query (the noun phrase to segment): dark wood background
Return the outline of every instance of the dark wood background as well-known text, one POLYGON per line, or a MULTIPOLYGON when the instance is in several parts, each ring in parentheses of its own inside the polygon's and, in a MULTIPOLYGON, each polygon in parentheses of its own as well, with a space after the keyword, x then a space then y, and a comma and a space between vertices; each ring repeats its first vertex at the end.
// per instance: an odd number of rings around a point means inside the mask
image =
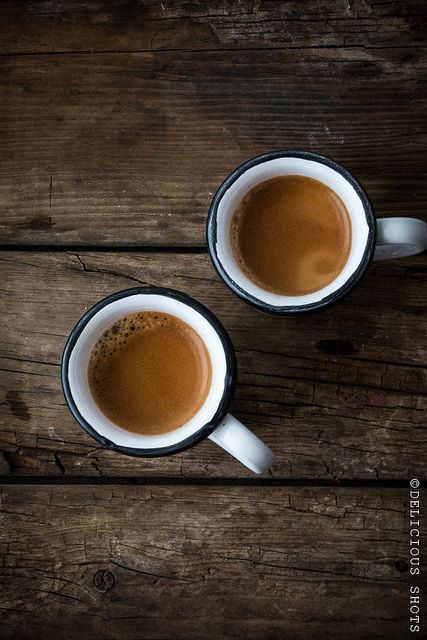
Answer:
POLYGON ((164 2, 111 0, 55 2, 3 2, 0 7, 0 289, 2 316, 0 354, 0 568, 1 639, 158 640, 409 638, 408 589, 408 479, 426 477, 426 256, 376 263, 350 297, 328 310, 304 317, 279 319, 260 314, 235 298, 217 278, 205 250, 205 222, 209 202, 217 186, 238 163, 271 149, 298 148, 321 152, 345 164, 366 186, 378 216, 408 215, 426 218, 426 2, 420 1, 357 0, 164 2), (240 378, 232 411, 278 453, 278 463, 259 479, 211 442, 166 459, 139 460, 103 450, 80 429, 68 412, 60 389, 59 364, 66 337, 83 312, 100 297, 140 283, 170 286, 189 293, 209 306, 225 324, 236 348, 240 378))

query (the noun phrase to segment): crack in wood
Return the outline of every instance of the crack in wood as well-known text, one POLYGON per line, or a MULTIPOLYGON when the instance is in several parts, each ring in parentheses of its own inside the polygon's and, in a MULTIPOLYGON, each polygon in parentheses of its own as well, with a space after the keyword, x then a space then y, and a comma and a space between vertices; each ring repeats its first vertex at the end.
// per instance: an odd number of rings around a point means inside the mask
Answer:
MULTIPOLYGON (((125 273, 109 269, 103 269, 89 268, 77 253, 73 255, 75 256, 82 266, 84 272, 89 273, 101 273, 106 274, 136 282, 141 285, 146 286, 150 284, 135 277, 125 273)), ((76 270, 72 267, 66 267, 70 270, 76 270)))
POLYGON ((54 455, 54 459, 55 463, 59 469, 60 469, 62 474, 64 474, 66 473, 66 469, 62 462, 58 452, 55 452, 54 455))
MULTIPOLYGON (((328 569, 317 569, 310 567, 298 567, 290 565, 283 565, 272 563, 253 560, 249 558, 243 558, 228 556, 224 558, 225 561, 244 562, 256 566, 286 570, 307 573, 325 574, 334 576, 340 578, 351 580, 351 581, 391 583, 395 582, 395 580, 389 579, 385 579, 371 578, 366 576, 362 576, 348 572, 347 573, 327 570, 328 569)), ((402 578, 403 581, 406 578, 402 578)))
POLYGON ((49 209, 53 208, 52 207, 52 200, 53 184, 53 180, 52 175, 50 175, 49 190, 49 209))
MULTIPOLYGON (((44 377, 52 377, 56 378, 57 376, 53 374, 44 374, 46 373, 27 371, 17 370, 6 368, 1 368, 0 366, 0 371, 14 373, 44 377)), ((1 404, 7 404, 5 403, 0 403, 1 404)))
POLYGON ((124 55, 148 53, 158 55, 173 53, 192 53, 201 55, 215 53, 232 53, 237 54, 245 52, 276 52, 297 51, 307 51, 314 50, 323 51, 340 49, 345 50, 363 50, 367 51, 396 50, 421 50, 425 49, 425 45, 421 44, 395 45, 376 45, 373 43, 366 44, 362 43, 357 44, 344 42, 339 44, 297 45, 290 43, 285 46, 275 46, 265 47, 261 46, 247 47, 239 47, 229 48, 225 47, 217 48, 170 48, 152 49, 148 48, 138 49, 103 49, 99 50, 85 49, 49 51, 48 52, 40 51, 8 53, 1 52, 0 57, 9 58, 48 56, 52 58, 60 56, 88 55, 91 57, 111 54, 124 55))
MULTIPOLYGON (((25 362, 52 366, 59 367, 60 363, 33 359, 27 358, 22 358, 14 356, 8 356, 0 355, 0 359, 16 361, 21 362, 25 362)), ((48 332, 47 331, 46 335, 56 335, 48 332)), ((33 333, 38 333, 38 332, 33 330, 33 333)))
POLYGON ((188 578, 184 578, 176 576, 165 575, 146 571, 127 566, 124 565, 110 558, 110 563, 125 570, 140 574, 145 576, 152 577, 156 578, 184 582, 196 582, 195 580, 188 578))

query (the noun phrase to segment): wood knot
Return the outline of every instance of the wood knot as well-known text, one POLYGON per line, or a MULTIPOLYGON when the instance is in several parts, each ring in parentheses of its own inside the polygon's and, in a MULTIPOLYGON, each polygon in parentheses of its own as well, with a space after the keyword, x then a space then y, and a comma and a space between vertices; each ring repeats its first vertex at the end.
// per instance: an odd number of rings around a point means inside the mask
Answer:
MULTIPOLYGON (((30 219, 26 222, 19 226, 24 229, 39 230, 41 231, 46 230, 50 230, 55 224, 52 219, 51 215, 41 214, 37 214, 30 219)), ((51 192, 49 196, 51 202, 51 192)))
POLYGON ((394 563, 394 565, 397 570, 398 571, 403 573, 408 571, 408 565, 407 561, 403 560, 396 560, 394 563))
POLYGON ((22 400, 20 392, 12 390, 9 390, 6 395, 6 401, 13 416, 14 416, 21 420, 27 421, 31 419, 30 411, 26 403, 22 400))
POLYGON ((316 345, 317 349, 328 355, 338 356, 343 355, 354 355, 359 352, 351 342, 347 340, 337 339, 331 339, 329 340, 323 340, 319 341, 316 345))
POLYGON ((103 593, 107 592, 113 588, 115 583, 115 578, 113 574, 109 571, 105 570, 98 570, 94 575, 93 579, 93 583, 95 587, 99 592, 103 593))

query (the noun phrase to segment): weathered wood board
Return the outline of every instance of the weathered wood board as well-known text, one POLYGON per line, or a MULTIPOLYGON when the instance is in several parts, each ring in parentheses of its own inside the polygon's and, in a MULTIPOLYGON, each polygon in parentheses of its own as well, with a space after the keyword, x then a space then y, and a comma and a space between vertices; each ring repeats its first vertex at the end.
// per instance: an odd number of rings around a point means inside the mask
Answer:
POLYGON ((329 310, 296 318, 274 318, 251 309, 233 295, 217 277, 206 254, 108 253, 54 253, 2 252, 0 263, 4 329, 0 363, 0 402, 2 463, 3 473, 34 475, 77 475, 250 476, 244 467, 209 441, 179 455, 162 459, 139 460, 105 450, 82 431, 66 408, 60 385, 59 364, 66 337, 85 310, 105 295, 124 288, 152 284, 184 290, 211 308, 227 328, 237 351, 239 382, 232 410, 276 451, 279 461, 271 471, 276 478, 313 478, 325 480, 360 478, 377 479, 403 478, 425 470, 426 419, 426 358, 425 275, 416 258, 403 263, 376 264, 351 296, 329 310))
POLYGON ((182 2, 178 0, 157 1, 101 0, 69 0, 65 3, 55 3, 32 0, 22 3, 7 0, 2 3, 2 32, 0 40, 0 52, 28 54, 83 51, 93 53, 107 50, 129 52, 137 50, 201 50, 324 47, 344 48, 357 47, 390 47, 421 46, 427 44, 423 19, 426 15, 425 3, 421 0, 401 2, 366 0, 318 0, 302 3, 297 0, 283 2, 251 0, 243 2, 224 0, 182 2))
POLYGON ((206 215, 213 194, 224 178, 237 166, 249 158, 269 150, 299 148, 318 152, 342 162, 365 185, 378 215, 425 215, 426 187, 424 153, 425 93, 423 49, 363 48, 268 50, 140 53, 128 54, 0 56, 0 143, 2 166, 0 177, 0 244, 204 246, 206 215))
POLYGON ((0 570, 2 639, 49 640, 72 640, 101 639, 224 640, 230 638, 308 639, 408 638, 408 542, 406 525, 407 490, 321 488, 209 487, 65 487, 3 486, 0 513, 3 565, 0 570))

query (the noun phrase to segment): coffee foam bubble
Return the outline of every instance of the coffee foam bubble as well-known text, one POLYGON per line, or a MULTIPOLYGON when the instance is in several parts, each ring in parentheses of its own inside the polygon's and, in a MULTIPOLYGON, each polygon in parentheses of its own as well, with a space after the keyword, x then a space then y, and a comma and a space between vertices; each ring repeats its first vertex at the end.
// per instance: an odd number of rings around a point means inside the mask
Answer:
POLYGON ((244 197, 234 212, 231 222, 230 229, 230 236, 232 249, 234 257, 241 269, 245 272, 245 264, 240 254, 239 249, 239 238, 240 226, 242 222, 244 213, 243 205, 245 201, 244 197))
POLYGON ((118 320, 104 332, 95 344, 91 352, 89 363, 89 368, 93 381, 96 382, 97 378, 96 374, 101 372, 103 365, 113 356, 123 351, 136 335, 154 330, 175 321, 173 316, 159 312, 145 311, 126 315, 118 320))

